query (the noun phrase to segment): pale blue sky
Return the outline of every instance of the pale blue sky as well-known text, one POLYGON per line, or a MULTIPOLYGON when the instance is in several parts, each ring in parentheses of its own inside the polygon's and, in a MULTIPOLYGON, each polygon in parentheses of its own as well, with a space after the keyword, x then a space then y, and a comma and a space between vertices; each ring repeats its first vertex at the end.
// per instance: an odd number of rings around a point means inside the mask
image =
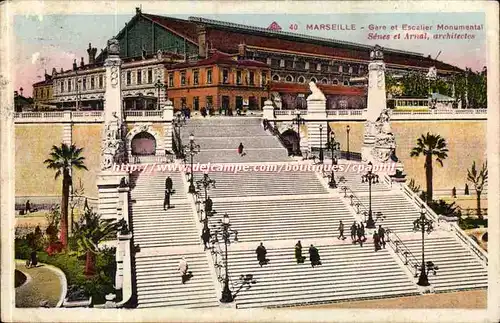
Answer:
MULTIPOLYGON (((418 24, 434 25, 431 34, 437 33, 435 24, 484 24, 484 15, 480 13, 392 13, 382 14, 374 14, 281 15, 279 14, 205 15, 201 17, 267 28, 275 20, 286 31, 371 45, 379 44, 381 46, 417 52, 434 57, 441 51, 439 60, 461 67, 470 67, 474 70, 481 70, 486 63, 485 30, 467 32, 476 36, 474 40, 368 40, 369 25, 385 25, 389 30, 378 32, 395 34, 390 29, 389 25, 418 24), (306 30, 306 24, 356 24, 356 30, 342 31, 306 30), (291 24, 297 24, 298 30, 289 30, 291 24)), ((45 68, 49 73, 54 66, 59 71, 61 67, 65 69, 70 68, 74 57, 79 62, 81 56, 87 62, 86 50, 89 42, 100 51, 105 45, 107 40, 117 33, 134 14, 128 15, 45 15, 41 21, 37 16, 16 16, 14 20, 14 29, 16 40, 15 58, 16 88, 23 87, 29 96, 32 90, 31 84, 41 80, 45 68)), ((187 19, 190 15, 173 15, 160 12, 149 11, 144 13, 158 14, 187 19)))

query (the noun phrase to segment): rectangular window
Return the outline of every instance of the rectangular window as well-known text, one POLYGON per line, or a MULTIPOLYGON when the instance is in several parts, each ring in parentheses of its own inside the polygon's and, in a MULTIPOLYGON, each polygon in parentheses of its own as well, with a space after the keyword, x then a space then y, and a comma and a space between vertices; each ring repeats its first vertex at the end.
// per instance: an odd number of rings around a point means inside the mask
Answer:
POLYGON ((126 84, 129 85, 131 84, 131 71, 127 71, 126 78, 126 84))
POLYGON ((103 86, 103 75, 99 75, 99 88, 101 88, 102 90, 103 86))
POLYGON ((193 109, 196 111, 200 110, 199 109, 199 97, 195 96, 197 97, 193 97, 193 109))
POLYGON ((212 84, 212 69, 208 69, 207 72, 207 84, 212 84))
POLYGON ((68 92, 71 92, 72 84, 72 80, 68 80, 68 92))
POLYGON ((206 106, 209 107, 213 107, 213 97, 211 96, 207 96, 206 99, 206 106))
POLYGON ((169 87, 174 87, 174 78, 173 73, 169 74, 169 79, 168 84, 169 82, 169 87))
POLYGON ((316 70, 319 71, 321 71, 321 65, 319 62, 316 66, 316 70))
POLYGON ((64 91, 64 83, 62 80, 60 83, 60 92, 63 93, 64 91))
POLYGON ((263 71, 262 74, 262 86, 266 85, 267 83, 267 72, 263 71))
POLYGON ((185 86, 186 84, 186 74, 187 73, 183 72, 181 74, 181 86, 185 86))
POLYGON ((271 65, 272 63, 272 59, 271 58, 267 58, 266 61, 267 65, 271 65))
POLYGON ((351 67, 348 68, 348 73, 351 74, 353 73, 353 68, 351 67))
POLYGON ((95 87, 95 78, 93 77, 90 78, 91 84, 91 89, 94 89, 95 87))
POLYGON ((83 82, 82 85, 83 83, 83 88, 81 89, 86 90, 87 88, 87 78, 83 78, 83 82))
POLYGON ((198 85, 199 83, 199 71, 194 71, 193 74, 193 83, 194 85, 198 85))
POLYGON ((254 85, 254 73, 255 72, 251 71, 249 73, 249 83, 250 85, 254 85))
POLYGON ((137 72, 137 84, 142 84, 142 72, 143 71, 139 70, 137 72))
POLYGON ((310 66, 310 63, 309 62, 305 62, 305 69, 308 70, 309 70, 310 66))
POLYGON ((338 69, 338 72, 342 73, 343 71, 343 67, 340 65, 338 69))
POLYGON ((147 73, 148 82, 149 84, 153 83, 153 76, 152 69, 148 69, 148 75, 147 73))
POLYGON ((280 66, 281 67, 285 67, 285 60, 284 59, 280 59, 279 67, 280 66))
POLYGON ((237 71, 237 84, 242 84, 242 73, 241 71, 237 71))
POLYGON ((223 82, 224 84, 228 84, 229 82, 229 75, 228 70, 223 70, 223 82))
POLYGON ((288 69, 293 69, 294 67, 294 61, 290 60, 286 60, 285 63, 285 67, 288 69))

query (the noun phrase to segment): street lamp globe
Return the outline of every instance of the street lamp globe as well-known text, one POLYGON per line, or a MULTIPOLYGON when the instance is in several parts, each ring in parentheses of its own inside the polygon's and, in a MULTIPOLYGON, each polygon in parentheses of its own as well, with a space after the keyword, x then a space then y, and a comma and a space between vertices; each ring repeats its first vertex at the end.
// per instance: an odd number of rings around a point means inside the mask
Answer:
POLYGON ((194 135, 192 134, 190 134, 189 139, 190 141, 194 141, 194 135))
POLYGON ((348 124, 346 128, 347 132, 351 131, 350 130, 350 126, 348 124))
POLYGON ((222 219, 222 223, 225 225, 229 225, 230 221, 229 217, 227 213, 225 213, 222 219))

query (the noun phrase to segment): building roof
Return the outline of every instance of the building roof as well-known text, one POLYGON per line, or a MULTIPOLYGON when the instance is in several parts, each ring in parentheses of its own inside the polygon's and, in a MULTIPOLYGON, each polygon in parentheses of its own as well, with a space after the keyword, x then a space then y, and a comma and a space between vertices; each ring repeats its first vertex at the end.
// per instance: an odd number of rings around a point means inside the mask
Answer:
POLYGON ((50 78, 48 79, 34 83, 33 86, 39 86, 48 85, 52 85, 53 83, 53 82, 52 78, 50 78))
POLYGON ((141 13, 142 17, 146 18, 179 35, 185 38, 195 44, 197 44, 198 38, 197 29, 197 25, 187 20, 149 14, 145 14, 141 13))
MULTIPOLYGON (((360 96, 366 96, 366 87, 351 87, 339 85, 334 85, 322 84, 316 83, 317 87, 326 95, 337 95, 360 96)), ((271 82, 270 90, 273 91, 283 93, 311 93, 310 89, 308 84, 287 83, 283 82, 271 82)))
POLYGON ((174 64, 169 68, 172 69, 185 68, 192 67, 212 65, 230 65, 252 67, 262 67, 269 68, 269 66, 263 62, 252 60, 239 60, 233 59, 233 55, 223 53, 216 51, 212 55, 205 59, 196 61, 183 63, 174 64))

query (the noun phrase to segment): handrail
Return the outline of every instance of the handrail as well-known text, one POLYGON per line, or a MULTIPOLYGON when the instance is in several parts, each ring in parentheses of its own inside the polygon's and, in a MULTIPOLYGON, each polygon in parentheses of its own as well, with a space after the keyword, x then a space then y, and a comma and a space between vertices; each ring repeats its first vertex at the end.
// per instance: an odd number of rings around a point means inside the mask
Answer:
POLYGON ((415 256, 408 248, 396 233, 390 229, 386 229, 387 243, 392 247, 394 251, 403 262, 407 266, 415 271, 414 273, 414 277, 418 277, 418 272, 419 262, 415 256))
POLYGON ((364 212, 368 213, 368 209, 367 208, 359 199, 355 194, 349 187, 345 186, 344 186, 340 189, 344 191, 344 198, 350 198, 350 204, 352 207, 356 206, 356 214, 360 215, 359 214, 361 213, 360 208, 361 206, 364 210, 364 212), (352 200, 355 199, 356 203, 352 200), (349 197, 348 194, 348 190, 349 192, 349 197))
MULTIPOLYGON (((488 264, 488 256, 486 252, 459 227, 457 223, 451 223, 451 227, 457 237, 466 244, 479 259, 486 265, 488 264)), ((416 203, 417 207, 419 207, 423 205, 426 210, 426 215, 429 215, 434 221, 439 222, 439 216, 425 203, 405 184, 402 184, 401 186, 404 193, 412 200, 416 203)))

